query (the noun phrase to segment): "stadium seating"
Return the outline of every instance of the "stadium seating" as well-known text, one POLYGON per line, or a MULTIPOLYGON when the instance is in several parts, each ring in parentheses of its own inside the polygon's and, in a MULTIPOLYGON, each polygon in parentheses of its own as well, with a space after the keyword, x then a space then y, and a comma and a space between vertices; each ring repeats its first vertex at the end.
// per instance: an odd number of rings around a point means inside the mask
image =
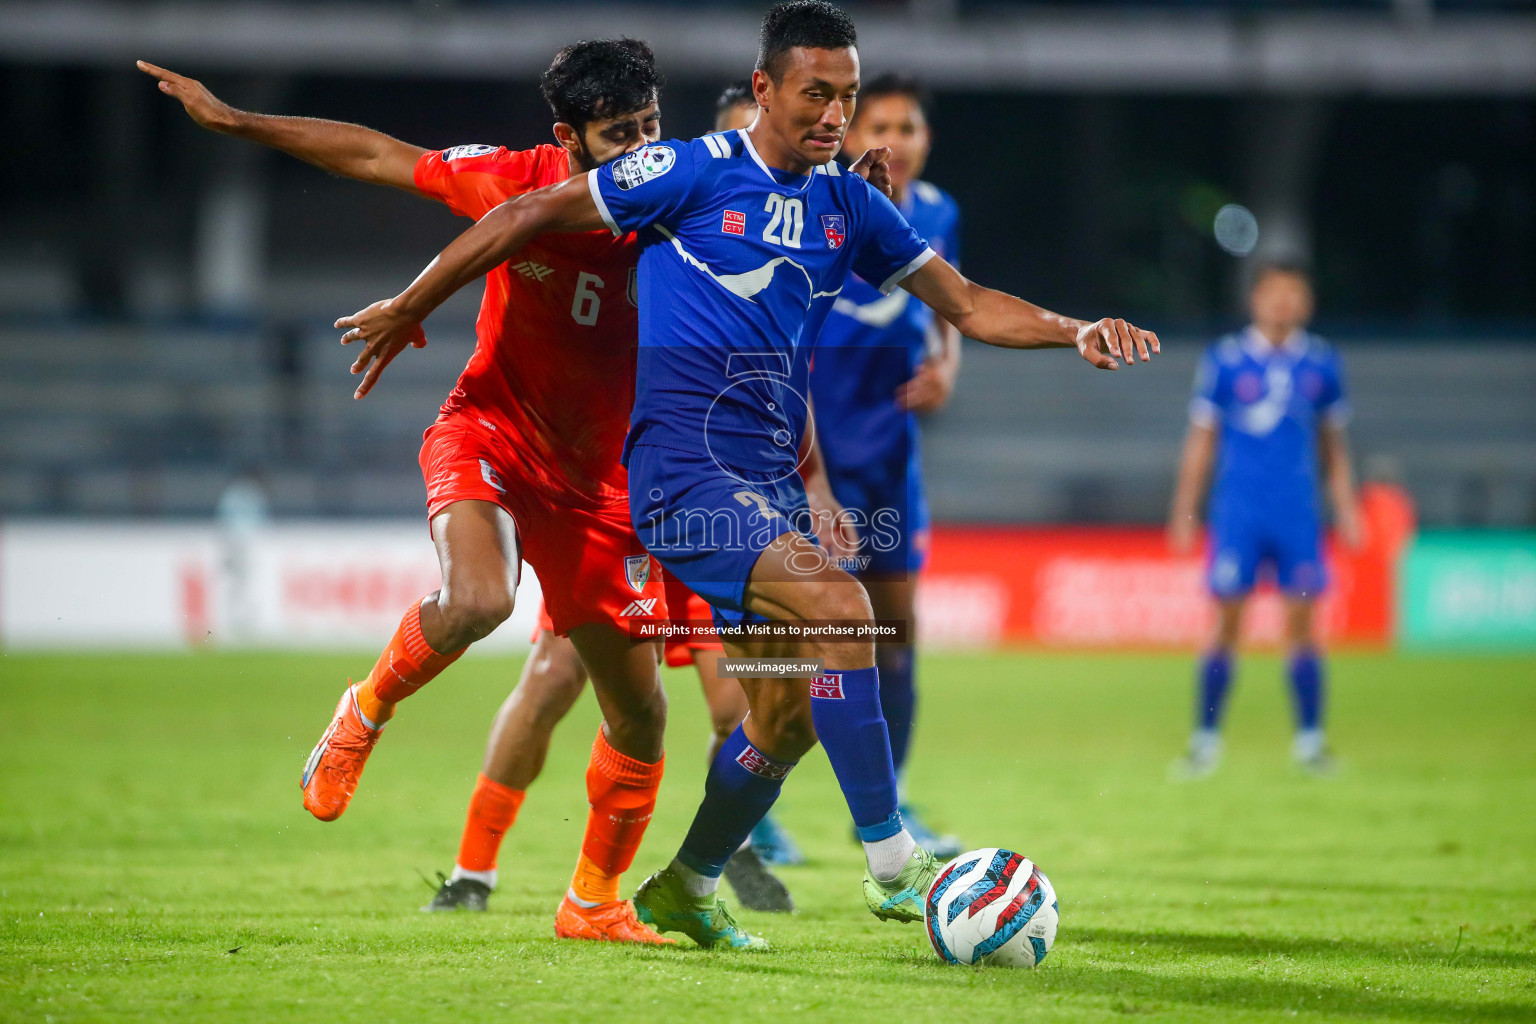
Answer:
MULTIPOLYGON (((276 515, 419 515, 424 495, 416 462, 419 440, 471 350, 472 325, 462 319, 434 323, 430 347, 405 354, 366 401, 353 402, 348 352, 336 344, 337 333, 323 322, 216 328, 177 326, 43 326, 0 329, 0 515, 204 516, 212 512, 228 484, 243 475, 259 480, 276 515)), ((1183 410, 1201 338, 1170 338, 1159 362, 1110 375, 1091 373, 1068 353, 1016 354, 968 344, 955 403, 928 424, 925 439, 935 517, 955 521, 1158 521, 1165 512, 1184 424, 1183 410)), ((1413 488, 1427 524, 1520 525, 1536 512, 1536 353, 1529 348, 1451 338, 1410 343, 1364 338, 1341 343, 1356 409, 1353 437, 1364 471, 1391 462, 1413 488)))

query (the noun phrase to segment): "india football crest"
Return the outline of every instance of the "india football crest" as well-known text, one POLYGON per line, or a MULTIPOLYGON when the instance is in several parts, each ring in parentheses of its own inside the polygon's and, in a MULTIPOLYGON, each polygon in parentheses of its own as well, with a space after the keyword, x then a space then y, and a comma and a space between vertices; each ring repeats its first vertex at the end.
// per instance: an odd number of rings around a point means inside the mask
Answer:
POLYGON ((626 581, 636 593, 642 592, 649 581, 651 560, 649 554, 640 554, 624 558, 624 565, 626 581))

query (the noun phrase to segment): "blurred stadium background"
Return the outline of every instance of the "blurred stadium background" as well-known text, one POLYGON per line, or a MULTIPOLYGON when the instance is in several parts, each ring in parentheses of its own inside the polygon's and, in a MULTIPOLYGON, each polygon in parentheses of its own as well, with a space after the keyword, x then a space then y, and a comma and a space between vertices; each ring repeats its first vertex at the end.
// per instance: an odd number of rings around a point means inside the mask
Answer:
MULTIPOLYGON (((926 176, 954 193, 965 211, 963 262, 976 278, 1080 316, 1119 312, 1161 332, 1166 354, 1149 368, 1090 375, 1068 356, 1018 359, 968 344, 955 402, 926 425, 927 465, 938 532, 922 605, 926 634, 946 644, 1192 645, 1206 622, 1197 564, 1166 555, 1161 539, 1196 355, 1210 338, 1241 323, 1245 279, 1259 259, 1301 260, 1316 269, 1321 331, 1341 346, 1353 393, 1355 457, 1366 477, 1407 488, 1418 509, 1420 536, 1346 559, 1326 619, 1335 638, 1372 645, 1536 647, 1536 11, 1528 0, 1068 0, 1049 3, 914 0, 856 5, 866 72, 912 71, 934 88, 935 151, 926 176), (1130 591, 1148 612, 1140 622, 1104 623, 1092 612, 1103 595, 1130 591), (1258 238, 1217 237, 1216 213, 1233 205, 1258 238)), ((654 43, 666 72, 663 134, 688 137, 707 131, 718 87, 750 70, 761 3, 241 2, 5 0, 0 22, 0 642, 9 647, 296 644, 375 647, 405 604, 436 584, 416 457, 419 439, 470 351, 477 289, 468 289, 427 324, 431 346, 400 358, 371 397, 358 404, 331 321, 397 289, 464 224, 433 204, 328 177, 281 155, 200 131, 132 65, 140 57, 205 80, 221 98, 248 109, 354 120, 430 148, 477 141, 526 148, 550 136, 534 81, 556 49, 574 38, 634 34, 654 43)), ((501 644, 523 641, 535 602, 524 599, 501 644)))

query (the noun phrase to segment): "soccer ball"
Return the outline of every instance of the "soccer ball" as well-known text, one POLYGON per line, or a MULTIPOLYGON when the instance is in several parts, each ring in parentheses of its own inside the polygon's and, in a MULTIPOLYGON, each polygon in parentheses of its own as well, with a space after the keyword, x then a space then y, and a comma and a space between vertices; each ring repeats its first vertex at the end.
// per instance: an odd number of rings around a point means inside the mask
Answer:
POLYGON ((1037 967, 1052 947, 1059 922, 1057 897, 1051 884, 1030 859, 1006 849, 986 848, 962 854, 944 866, 929 889, 925 901, 925 927, 934 950, 946 962, 960 964, 987 964, 1027 968, 1037 967))

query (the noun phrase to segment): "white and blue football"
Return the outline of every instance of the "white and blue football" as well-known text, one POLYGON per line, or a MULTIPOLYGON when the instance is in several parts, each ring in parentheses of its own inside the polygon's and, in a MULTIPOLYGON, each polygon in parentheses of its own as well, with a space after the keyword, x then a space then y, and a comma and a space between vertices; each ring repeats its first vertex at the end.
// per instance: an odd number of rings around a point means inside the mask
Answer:
POLYGON ((1056 894, 1048 879, 1029 858, 1005 849, 986 848, 962 854, 943 867, 927 893, 925 904, 925 927, 936 954, 948 963, 1032 968, 1038 965, 1051 950, 1060 920, 1056 894))

